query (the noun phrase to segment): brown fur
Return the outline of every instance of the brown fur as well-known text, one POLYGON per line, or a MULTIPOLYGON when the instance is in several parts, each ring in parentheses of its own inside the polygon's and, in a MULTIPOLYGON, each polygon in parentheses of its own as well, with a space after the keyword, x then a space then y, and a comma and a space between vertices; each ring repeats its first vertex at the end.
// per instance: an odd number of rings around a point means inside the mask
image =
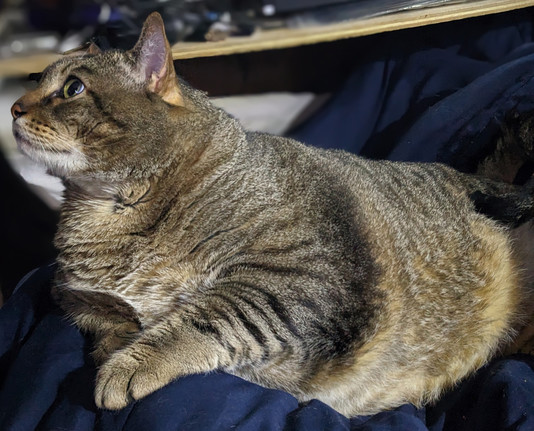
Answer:
POLYGON ((99 407, 118 409, 184 375, 221 369, 266 386, 287 390, 303 401, 317 397, 347 415, 372 413, 408 402, 419 404, 436 399, 441 392, 480 366, 512 335, 512 327, 522 316, 523 286, 506 224, 520 223, 534 215, 532 183, 522 188, 459 173, 442 165, 400 164, 362 159, 346 153, 313 149, 289 139, 244 131, 237 121, 212 105, 206 96, 176 79, 160 16, 149 16, 138 44, 129 52, 91 50, 58 61, 45 70, 38 89, 21 98, 14 107, 14 133, 22 150, 65 181, 66 190, 56 242, 60 251, 55 297, 77 326, 95 336, 95 358, 100 365, 94 398, 99 407), (62 98, 63 86, 74 77, 84 83, 84 90, 72 97, 62 98))
MULTIPOLYGON (((501 127, 502 132, 487 153, 486 157, 478 164, 477 173, 486 177, 510 183, 523 183, 533 171, 534 151, 534 129, 532 125, 534 118, 533 112, 520 113, 513 111, 508 113, 501 127)), ((533 221, 518 227, 511 232, 514 254, 517 261, 521 262, 521 275, 524 283, 530 293, 528 297, 533 298, 534 286, 534 236, 533 221)), ((530 302, 530 307, 525 308, 527 319, 523 328, 517 328, 520 331, 514 342, 505 348, 505 353, 523 353, 534 354, 534 303, 530 302)))

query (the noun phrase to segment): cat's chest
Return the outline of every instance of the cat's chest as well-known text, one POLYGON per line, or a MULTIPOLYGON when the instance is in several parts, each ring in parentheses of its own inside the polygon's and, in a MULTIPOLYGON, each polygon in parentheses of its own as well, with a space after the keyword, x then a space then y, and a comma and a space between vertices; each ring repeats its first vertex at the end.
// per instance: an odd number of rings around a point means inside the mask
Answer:
POLYGON ((158 211, 154 214, 138 209, 118 212, 108 201, 83 203, 77 201, 70 212, 66 213, 56 235, 56 244, 60 252, 58 260, 62 272, 65 276, 69 288, 80 291, 104 293, 107 298, 114 298, 131 306, 141 322, 149 322, 157 319, 177 307, 181 307, 194 301, 217 276, 219 266, 224 259, 219 249, 214 247, 197 247, 210 232, 202 214, 195 213, 195 223, 191 223, 189 213, 179 212, 179 218, 175 205, 162 212, 158 211))
MULTIPOLYGON (((102 255, 87 256, 87 251, 70 254, 61 253, 59 259, 60 267, 65 277, 68 287, 73 290, 105 295, 107 303, 113 304, 113 300, 126 304, 133 310, 138 320, 145 325, 149 325, 174 309, 194 302, 204 287, 212 283, 217 274, 212 270, 208 271, 193 261, 181 258, 178 253, 171 255, 164 255, 155 251, 152 247, 147 245, 143 253, 113 253, 102 250, 102 255), (76 255, 86 255, 86 259, 77 259, 76 255)), ((130 247, 136 248, 141 247, 137 244, 130 247)))

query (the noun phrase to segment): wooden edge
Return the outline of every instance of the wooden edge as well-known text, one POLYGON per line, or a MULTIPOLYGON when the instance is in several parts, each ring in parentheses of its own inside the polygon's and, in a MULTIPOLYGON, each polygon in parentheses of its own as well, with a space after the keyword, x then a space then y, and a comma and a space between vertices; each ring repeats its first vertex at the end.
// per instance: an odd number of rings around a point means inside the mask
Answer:
MULTIPOLYGON (((416 27, 504 12, 534 6, 534 0, 469 0, 465 2, 418 9, 374 17, 348 21, 334 24, 293 29, 281 29, 255 32, 252 36, 244 37, 232 37, 220 42, 180 42, 172 46, 174 60, 217 56, 286 48, 307 45, 416 27)), ((14 57, 0 60, 0 77, 19 77, 29 73, 41 71, 49 64, 60 58, 60 54, 50 53, 42 53, 28 56, 14 57)))
POLYGON ((266 50, 287 48, 368 35, 428 25, 509 11, 526 7, 534 6, 534 0, 477 0, 453 4, 418 9, 374 17, 348 21, 334 24, 293 29, 280 29, 255 32, 252 36, 244 37, 232 37, 219 42, 181 42, 172 46, 174 60, 235 54, 266 50))
POLYGON ((30 73, 40 72, 47 66, 61 57, 60 54, 48 52, 50 53, 42 53, 25 56, 17 56, 0 60, 0 77, 18 77, 26 75, 30 73))

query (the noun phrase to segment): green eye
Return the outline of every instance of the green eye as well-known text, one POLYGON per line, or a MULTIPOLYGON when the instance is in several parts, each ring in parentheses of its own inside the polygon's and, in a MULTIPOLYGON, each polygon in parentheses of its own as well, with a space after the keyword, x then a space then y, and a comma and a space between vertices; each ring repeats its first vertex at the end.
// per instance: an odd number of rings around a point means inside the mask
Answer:
POLYGON ((72 78, 67 81, 63 88, 63 95, 65 99, 73 97, 83 92, 85 88, 83 83, 78 79, 76 78, 72 78))

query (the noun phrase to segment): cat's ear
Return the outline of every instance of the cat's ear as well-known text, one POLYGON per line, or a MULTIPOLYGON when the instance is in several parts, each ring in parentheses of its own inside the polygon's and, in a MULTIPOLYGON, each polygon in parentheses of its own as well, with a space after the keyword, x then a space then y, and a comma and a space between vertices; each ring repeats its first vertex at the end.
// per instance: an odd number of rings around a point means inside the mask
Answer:
POLYGON ((95 55, 98 54, 102 53, 102 51, 98 45, 92 41, 89 44, 89 45, 86 52, 89 54, 95 55))
POLYGON ((64 56, 89 54, 94 55, 102 53, 102 50, 92 41, 90 41, 78 47, 69 50, 62 53, 64 56))
POLYGON ((158 12, 153 12, 145 21, 139 40, 131 51, 136 61, 137 67, 137 72, 142 80, 147 83, 147 89, 159 95, 168 103, 174 105, 183 106, 183 100, 176 77, 170 45, 165 35, 164 24, 162 19, 158 12))

